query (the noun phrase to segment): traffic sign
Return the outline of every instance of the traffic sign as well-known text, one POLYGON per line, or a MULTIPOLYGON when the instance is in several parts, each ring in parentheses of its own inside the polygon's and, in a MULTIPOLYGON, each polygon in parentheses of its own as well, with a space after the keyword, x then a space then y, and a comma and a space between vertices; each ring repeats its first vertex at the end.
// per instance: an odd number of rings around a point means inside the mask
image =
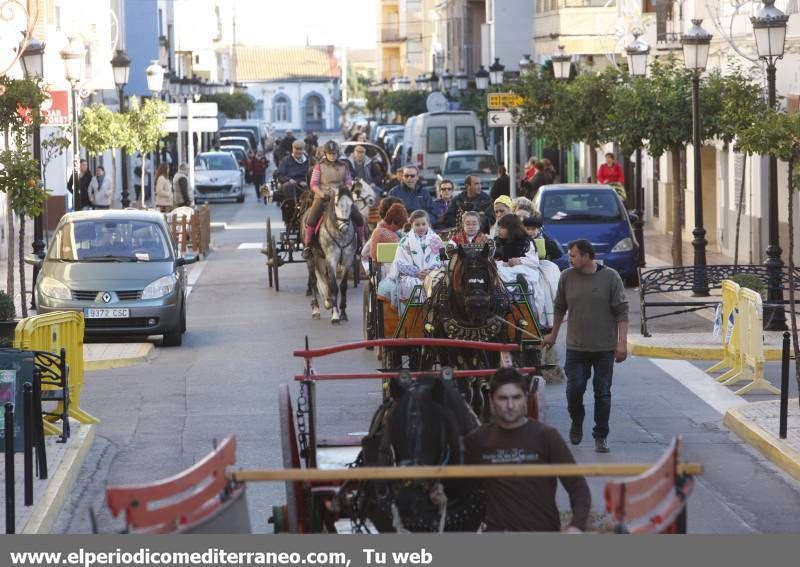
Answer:
POLYGON ((513 114, 509 111, 488 111, 488 121, 489 127, 503 127, 514 126, 515 122, 513 114))
POLYGON ((511 92, 507 92, 505 93, 489 93, 487 96, 487 105, 490 110, 503 110, 509 108, 518 107, 523 104, 523 98, 511 92))

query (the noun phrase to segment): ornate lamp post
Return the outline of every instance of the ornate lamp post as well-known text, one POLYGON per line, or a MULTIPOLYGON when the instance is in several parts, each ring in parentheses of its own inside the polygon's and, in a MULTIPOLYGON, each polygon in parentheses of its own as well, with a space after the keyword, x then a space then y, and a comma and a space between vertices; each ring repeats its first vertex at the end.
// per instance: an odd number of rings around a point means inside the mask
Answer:
POLYGON ((416 77, 415 84, 416 90, 423 92, 427 90, 429 81, 428 76, 421 74, 416 77))
POLYGON ((520 76, 523 77, 529 73, 532 68, 533 63, 531 59, 530 54, 525 54, 519 63, 520 76))
MULTIPOLYGON (((645 243, 643 235, 644 215, 644 190, 642 180, 642 154, 641 147, 637 147, 635 157, 635 186, 634 190, 636 218, 634 224, 634 232, 638 245, 638 266, 645 267, 645 243)), ((639 39, 640 35, 637 31, 634 35, 634 40, 626 49, 629 71, 634 78, 646 76, 650 46, 639 39)))
MULTIPOLYGON (((145 69, 147 85, 153 99, 158 100, 163 87, 163 83, 165 70, 159 63, 157 60, 151 60, 151 64, 145 69)), ((158 142, 154 153, 155 159, 154 163, 155 167, 158 167, 160 160, 160 153, 158 150, 158 142)), ((141 195, 145 195, 145 191, 143 190, 141 195)), ((154 183, 155 179, 153 177, 152 182, 154 183)))
MULTIPOLYGON (((21 62, 25 76, 29 78, 43 78, 43 61, 45 45, 32 37, 21 55, 21 62)), ((34 239, 32 245, 33 254, 40 258, 44 257, 45 248, 42 212, 34 218, 34 239)), ((41 134, 40 127, 36 126, 33 131, 33 156, 41 169, 41 134)), ((39 269, 33 266, 32 280, 35 284, 38 275, 39 269)), ((35 309, 35 294, 31 294, 31 307, 35 309)))
POLYGON ((65 76, 71 87, 72 139, 73 155, 73 172, 72 176, 73 196, 73 210, 81 210, 82 206, 77 174, 79 165, 78 126, 77 102, 78 94, 78 85, 82 78, 85 47, 80 37, 73 35, 68 38, 68 46, 60 52, 65 68, 65 76))
MULTIPOLYGON (((771 108, 776 108, 776 62, 783 57, 788 16, 774 6, 774 0, 763 0, 764 7, 757 15, 751 18, 758 56, 766 64, 768 91, 768 101, 771 108)), ((768 302, 783 301, 782 282, 782 273, 783 263, 781 259, 782 250, 779 241, 778 197, 777 176, 777 157, 768 156, 768 222, 769 244, 766 252, 767 258, 765 264, 769 269, 768 288, 768 302)), ((785 315, 782 305, 766 307, 764 330, 787 330, 785 315)))
POLYGON ((444 91, 449 93, 450 90, 453 85, 454 77, 447 68, 441 76, 441 81, 442 87, 444 91))
POLYGON ((693 26, 684 34, 681 41, 683 48, 685 67, 692 72, 692 90, 693 136, 692 140, 694 156, 694 193, 695 227, 693 231, 694 263, 695 268, 693 286, 693 295, 698 296, 709 296, 707 277, 705 270, 706 262, 706 249, 707 241, 705 237, 706 232, 703 223, 701 141, 701 125, 699 91, 701 73, 705 70, 712 36, 705 29, 701 27, 702 19, 692 19, 693 26))
POLYGON ((504 77, 503 78, 503 73, 505 69, 505 66, 501 64, 499 58, 496 57, 493 64, 489 68, 490 79, 490 83, 494 86, 502 85, 504 77))
POLYGON ((483 65, 480 65, 479 70, 475 74, 475 78, 476 88, 479 90, 486 90, 488 86, 490 79, 490 72, 485 69, 483 65))
POLYGON ((465 70, 460 70, 455 77, 456 86, 459 91, 464 92, 468 87, 469 79, 468 75, 463 71, 465 70))
POLYGON ((551 56, 554 78, 561 80, 566 80, 570 78, 571 59, 571 55, 565 52, 565 48, 563 44, 558 46, 558 51, 551 56))
MULTIPOLYGON (((112 58, 111 63, 115 84, 118 90, 119 104, 120 113, 125 113, 124 89, 129 79, 130 68, 131 60, 128 58, 123 50, 117 50, 115 56, 112 58)), ((122 181, 121 204, 122 208, 126 208, 130 206, 127 164, 128 157, 124 146, 121 150, 121 171, 122 181)))
POLYGON ((431 92, 438 91, 440 87, 439 83, 441 78, 436 74, 435 68, 431 73, 428 79, 428 91, 431 92))

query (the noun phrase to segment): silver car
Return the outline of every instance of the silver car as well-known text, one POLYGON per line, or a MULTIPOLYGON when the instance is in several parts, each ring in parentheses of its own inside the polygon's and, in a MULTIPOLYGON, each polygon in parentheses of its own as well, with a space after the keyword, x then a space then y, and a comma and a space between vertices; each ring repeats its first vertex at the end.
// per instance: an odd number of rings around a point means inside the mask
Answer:
POLYGON ((136 210, 77 211, 65 214, 55 231, 45 258, 41 259, 34 255, 25 255, 25 262, 40 268, 34 288, 37 310, 42 314, 57 311, 81 311, 85 316, 85 335, 163 335, 164 346, 180 346, 186 327, 187 302, 185 265, 197 262, 195 255, 179 256, 162 214, 136 210))
POLYGON ((200 203, 212 200, 234 199, 240 203, 245 200, 244 187, 244 170, 230 152, 204 152, 197 155, 195 159, 195 186, 194 190, 195 202, 200 203))

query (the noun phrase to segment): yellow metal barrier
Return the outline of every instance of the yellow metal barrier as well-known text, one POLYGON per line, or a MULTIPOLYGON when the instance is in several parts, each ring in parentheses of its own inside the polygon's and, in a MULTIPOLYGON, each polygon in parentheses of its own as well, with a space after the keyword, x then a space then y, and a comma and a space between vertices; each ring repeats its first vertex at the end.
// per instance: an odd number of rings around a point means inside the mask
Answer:
POLYGON ((84 320, 82 313, 71 311, 63 311, 29 317, 21 320, 16 327, 14 347, 18 349, 39 350, 59 354, 61 348, 65 348, 69 374, 69 416, 83 423, 99 423, 98 419, 84 411, 80 407, 80 397, 84 382, 84 352, 83 348, 84 320))
POLYGON ((723 359, 706 370, 709 373, 719 372, 727 370, 718 380, 724 381, 741 371, 742 367, 739 341, 738 308, 738 301, 740 286, 733 281, 725 279, 721 287, 722 292, 721 321, 720 326, 723 354, 723 359))
POLYGON ((739 337, 741 369, 722 383, 727 386, 741 381, 750 380, 748 384, 736 391, 736 395, 741 395, 757 389, 764 390, 774 394, 779 394, 780 390, 775 387, 764 378, 764 365, 765 359, 763 345, 763 336, 762 325, 763 313, 762 300, 760 294, 750 289, 742 288, 739 292, 738 304, 739 322, 739 337))

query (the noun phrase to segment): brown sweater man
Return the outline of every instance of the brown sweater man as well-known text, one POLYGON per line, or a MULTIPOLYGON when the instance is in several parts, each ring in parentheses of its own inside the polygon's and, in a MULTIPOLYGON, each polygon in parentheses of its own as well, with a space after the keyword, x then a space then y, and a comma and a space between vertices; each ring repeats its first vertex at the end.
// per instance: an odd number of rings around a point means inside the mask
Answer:
MULTIPOLYGON (((575 463, 574 458, 558 430, 527 417, 527 391, 524 377, 514 368, 502 368, 495 373, 490 382, 490 397, 494 418, 492 423, 483 425, 465 438, 465 461, 470 464, 526 464, 575 463)), ((485 531, 559 531, 561 527, 559 512, 555 501, 557 478, 512 478, 486 479, 486 495, 485 531)), ((572 510, 572 521, 567 531, 577 532, 585 530, 591 505, 591 495, 584 477, 565 477, 559 479, 568 493, 572 510)))
POLYGON ((622 280, 616 270, 595 262, 593 246, 586 240, 577 240, 569 243, 568 249, 571 268, 562 272, 554 305, 554 323, 551 333, 543 339, 545 345, 553 346, 565 315, 569 310, 569 321, 566 340, 567 348, 564 369, 567 376, 566 394, 569 413, 572 421, 569 434, 571 443, 577 445, 582 441, 582 426, 585 413, 583 399, 589 378, 593 380, 595 403, 593 436, 597 453, 609 452, 607 441, 611 403, 611 388, 614 362, 622 363, 627 357, 628 305, 622 280))

